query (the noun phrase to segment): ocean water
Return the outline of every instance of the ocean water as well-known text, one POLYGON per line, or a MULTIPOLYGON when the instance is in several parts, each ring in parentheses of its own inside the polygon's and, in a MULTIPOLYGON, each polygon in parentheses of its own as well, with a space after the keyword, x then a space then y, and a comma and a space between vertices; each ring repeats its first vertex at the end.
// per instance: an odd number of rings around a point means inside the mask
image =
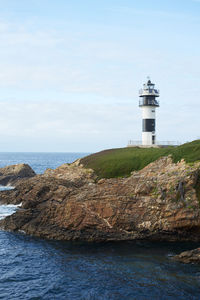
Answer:
MULTIPOLYGON (((194 265, 187 265, 172 261, 171 257, 175 254, 188 249, 192 249, 200 245, 193 243, 160 243, 143 241, 112 243, 74 243, 43 240, 22 234, 0 231, 0 299, 57 299, 114 300, 167 299, 187 299, 200 299, 200 266, 194 265)), ((43 172, 46 167, 54 168, 65 162, 69 162, 84 155, 75 153, 15 153, 0 153, 0 166, 23 162, 29 163, 37 173, 43 172)), ((2 205, 0 209, 0 218, 15 212, 20 207, 2 205)))
POLYGON ((0 168, 9 165, 22 163, 26 163, 30 165, 34 170, 37 174, 43 173, 47 168, 52 168, 54 169, 64 163, 70 163, 89 154, 90 153, 48 153, 50 152, 44 153, 45 152, 38 153, 34 153, 28 152, 24 153, 20 152, 12 153, 8 153, 0 152, 0 168))

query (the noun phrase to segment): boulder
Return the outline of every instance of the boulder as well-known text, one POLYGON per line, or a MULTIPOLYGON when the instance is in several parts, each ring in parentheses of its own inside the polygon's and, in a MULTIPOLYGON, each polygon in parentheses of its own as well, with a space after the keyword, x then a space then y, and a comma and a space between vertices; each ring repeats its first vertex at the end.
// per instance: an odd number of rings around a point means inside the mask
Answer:
POLYGON ((12 165, 1 168, 0 169, 0 185, 5 185, 3 186, 10 185, 14 185, 22 179, 34 177, 36 174, 31 167, 27 164, 15 164, 17 165, 12 165))
POLYGON ((185 263, 191 263, 200 264, 200 248, 198 248, 193 250, 187 251, 185 251, 180 254, 173 257, 174 260, 185 263))

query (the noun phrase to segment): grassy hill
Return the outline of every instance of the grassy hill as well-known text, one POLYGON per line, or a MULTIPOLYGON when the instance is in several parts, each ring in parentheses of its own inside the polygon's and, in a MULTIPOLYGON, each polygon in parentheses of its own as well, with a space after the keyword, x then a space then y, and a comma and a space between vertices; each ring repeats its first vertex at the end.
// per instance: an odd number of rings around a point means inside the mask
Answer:
POLYGON ((95 171, 99 178, 109 178, 118 177, 129 176, 132 171, 141 169, 150 163, 154 161, 163 156, 172 155, 174 162, 177 162, 183 158, 184 158, 186 162, 191 163, 196 161, 200 161, 200 139, 177 147, 159 148, 139 148, 135 147, 112 149, 103 151, 93 154, 81 159, 81 163, 87 168, 91 168, 95 171))

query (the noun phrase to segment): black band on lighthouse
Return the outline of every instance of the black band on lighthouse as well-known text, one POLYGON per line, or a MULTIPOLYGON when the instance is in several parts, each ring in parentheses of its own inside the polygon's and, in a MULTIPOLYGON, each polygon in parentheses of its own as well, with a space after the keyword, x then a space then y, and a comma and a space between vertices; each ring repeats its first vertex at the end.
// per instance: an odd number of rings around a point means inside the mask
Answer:
POLYGON ((142 131, 145 132, 154 132, 155 130, 155 119, 145 119, 141 120, 143 121, 143 127, 142 131))

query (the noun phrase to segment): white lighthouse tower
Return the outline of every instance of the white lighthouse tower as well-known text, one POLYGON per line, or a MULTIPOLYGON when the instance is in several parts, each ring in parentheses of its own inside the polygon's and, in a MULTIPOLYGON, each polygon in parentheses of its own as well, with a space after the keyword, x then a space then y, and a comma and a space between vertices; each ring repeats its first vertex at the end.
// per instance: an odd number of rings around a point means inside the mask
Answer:
POLYGON ((140 101, 139 99, 139 105, 142 109, 142 145, 145 146, 152 146, 156 144, 155 126, 156 114, 156 108, 159 107, 159 103, 157 99, 155 98, 159 97, 159 90, 155 88, 155 83, 154 85, 148 77, 147 84, 146 82, 143 86, 143 90, 142 88, 139 92, 140 101))

